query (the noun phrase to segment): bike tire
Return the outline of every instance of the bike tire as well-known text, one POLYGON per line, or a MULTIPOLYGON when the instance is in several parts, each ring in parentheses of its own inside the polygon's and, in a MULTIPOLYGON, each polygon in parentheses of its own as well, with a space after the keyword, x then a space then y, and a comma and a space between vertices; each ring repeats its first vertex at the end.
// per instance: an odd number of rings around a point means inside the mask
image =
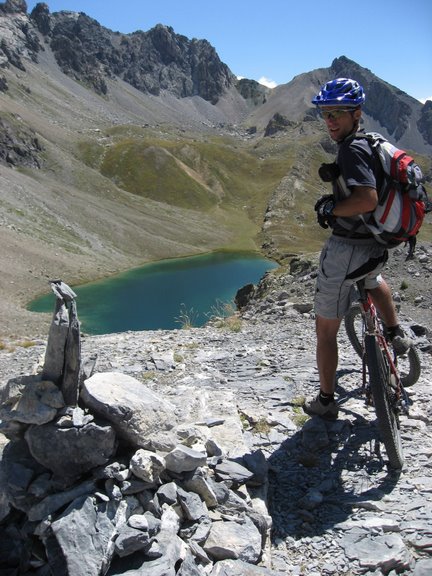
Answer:
MULTIPOLYGON (((398 369, 403 387, 409 387, 415 384, 419 379, 421 372, 421 362, 418 352, 415 347, 411 347, 405 358, 398 358, 398 369)), ((362 324, 363 324, 360 305, 356 304, 350 308, 344 319, 345 329, 350 342, 357 354, 361 357, 363 353, 362 334, 362 324)))
POLYGON ((394 469, 399 470, 403 467, 404 459, 399 424, 399 418, 393 407, 391 398, 392 390, 390 383, 390 369, 386 358, 375 337, 371 335, 366 335, 365 340, 365 345, 366 359, 369 376, 369 383, 371 391, 378 423, 381 438, 386 450, 389 462, 389 466, 394 469))

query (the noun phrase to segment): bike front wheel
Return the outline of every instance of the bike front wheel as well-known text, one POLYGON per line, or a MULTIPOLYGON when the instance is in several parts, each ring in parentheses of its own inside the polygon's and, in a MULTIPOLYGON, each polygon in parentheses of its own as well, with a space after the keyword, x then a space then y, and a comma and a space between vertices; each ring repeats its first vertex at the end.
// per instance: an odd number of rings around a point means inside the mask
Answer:
MULTIPOLYGON (((402 384, 405 388, 411 386, 417 382, 421 373, 421 364, 419 355, 415 347, 411 347, 408 351, 406 355, 397 358, 397 365, 402 384)), ((344 319, 345 329, 351 344, 359 356, 362 357, 363 351, 363 322, 360 305, 354 304, 349 310, 344 319)))
POLYGON ((376 338, 371 335, 366 335, 365 340, 365 346, 366 358, 369 375, 369 382, 382 441, 386 449, 390 467, 399 470, 403 467, 404 460, 400 433, 399 420, 397 412, 397 402, 395 390, 392 386, 390 366, 385 354, 379 345, 376 338))

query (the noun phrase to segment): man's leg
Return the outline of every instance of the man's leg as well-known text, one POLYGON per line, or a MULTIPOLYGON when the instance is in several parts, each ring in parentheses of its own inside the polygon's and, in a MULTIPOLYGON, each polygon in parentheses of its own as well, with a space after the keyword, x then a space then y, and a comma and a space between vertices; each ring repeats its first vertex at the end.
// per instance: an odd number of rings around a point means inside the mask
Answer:
POLYGON ((321 316, 317 315, 316 320, 316 326, 317 344, 316 353, 320 384, 320 390, 318 395, 314 398, 306 401, 303 406, 303 410, 308 414, 312 416, 320 416, 324 418, 335 419, 338 415, 338 406, 334 398, 336 369, 338 364, 338 356, 337 335, 341 320, 339 319, 328 319, 321 316))
POLYGON ((413 344, 412 340, 404 334, 404 332, 400 326, 392 295, 390 288, 384 279, 380 277, 378 286, 374 288, 369 288, 369 292, 373 302, 378 310, 386 327, 387 333, 387 338, 392 342, 393 348, 397 355, 405 355, 409 349, 413 344))
POLYGON ((335 378, 338 362, 338 356, 337 335, 341 323, 341 319, 328 319, 321 316, 316 316, 316 326, 317 346, 316 350, 317 364, 320 382, 320 390, 325 394, 334 394, 335 388, 335 378))
POLYGON ((383 320, 386 326, 391 327, 397 326, 399 323, 390 288, 382 276, 378 286, 369 290, 369 292, 373 302, 380 313, 383 320))

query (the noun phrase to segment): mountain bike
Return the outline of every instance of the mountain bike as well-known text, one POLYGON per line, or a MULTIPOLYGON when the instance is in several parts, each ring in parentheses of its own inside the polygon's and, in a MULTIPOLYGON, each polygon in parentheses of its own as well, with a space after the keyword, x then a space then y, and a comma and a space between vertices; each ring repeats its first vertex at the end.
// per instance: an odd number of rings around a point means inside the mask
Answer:
POLYGON ((358 304, 352 306, 345 318, 345 328, 349 339, 356 352, 361 356, 363 365, 363 388, 366 393, 367 402, 374 406, 381 438, 386 450, 390 467, 394 469, 401 469, 404 461, 400 432, 399 414, 408 414, 410 401, 404 388, 415 383, 420 376, 421 366, 418 354, 414 347, 410 348, 404 359, 397 357, 385 335, 385 328, 365 287, 365 280, 357 281, 358 299, 358 304), (399 364, 404 364, 403 371, 399 371, 399 364))

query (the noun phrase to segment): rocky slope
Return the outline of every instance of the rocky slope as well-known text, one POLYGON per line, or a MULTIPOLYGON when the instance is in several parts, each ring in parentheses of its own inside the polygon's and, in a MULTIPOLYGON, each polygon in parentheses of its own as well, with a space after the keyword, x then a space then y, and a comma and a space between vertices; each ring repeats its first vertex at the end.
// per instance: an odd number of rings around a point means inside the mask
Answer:
MULTIPOLYGON (((253 501, 259 512, 252 513, 246 492, 238 490, 222 510, 193 507, 184 490, 185 475, 179 470, 151 503, 141 492, 150 483, 137 480, 131 473, 146 474, 137 451, 130 469, 109 464, 86 482, 77 481, 65 491, 46 473, 20 451, 7 450, 7 465, 15 463, 14 471, 26 469, 26 475, 16 476, 12 489, 14 506, 19 506, 21 513, 14 512, 13 521, 0 526, 0 531, 9 525, 19 529, 28 513, 35 519, 47 510, 52 512, 35 531, 31 542, 20 555, 21 540, 34 530, 5 531, 0 542, 7 542, 8 560, 46 567, 46 554, 36 541, 42 537, 52 566, 61 566, 61 558, 54 555, 57 541, 69 563, 83 571, 89 564, 79 563, 70 537, 64 538, 65 526, 81 527, 86 535, 93 524, 91 497, 72 514, 73 507, 62 512, 61 502, 84 501, 82 494, 93 494, 100 523, 105 501, 113 505, 133 487, 135 494, 125 498, 127 508, 110 524, 104 523, 103 530, 109 529, 111 539, 119 538, 110 574, 122 573, 137 574, 148 566, 158 575, 164 568, 154 557, 171 558, 171 574, 298 575, 389 575, 424 576, 431 571, 431 476, 429 460, 432 449, 429 373, 432 366, 430 328, 409 318, 412 311, 422 318, 431 306, 405 299, 401 302, 403 324, 416 341, 422 364, 422 376, 408 392, 412 404, 409 415, 401 418, 405 465, 401 473, 389 471, 371 407, 366 407, 361 390, 362 375, 360 362, 341 329, 337 393, 341 407, 340 419, 334 424, 304 417, 300 408, 303 397, 315 394, 318 385, 314 347, 314 323, 311 311, 315 271, 313 258, 294 261, 289 275, 268 274, 235 324, 224 321, 199 329, 116 334, 83 338, 82 347, 87 367, 95 361, 98 378, 113 378, 108 372, 121 372, 129 387, 133 380, 162 397, 160 411, 168 400, 183 406, 175 415, 187 413, 186 445, 206 423, 199 408, 206 410, 207 421, 225 452, 231 455, 215 474, 227 473, 228 462, 238 462, 240 446, 252 466, 251 455, 264 457, 267 489, 253 501), (179 545, 177 530, 186 554, 174 565, 177 551, 168 548, 164 531, 159 533, 158 513, 167 530, 167 498, 181 498, 183 512, 170 529, 170 541, 179 545), (255 530, 244 516, 245 511, 257 526, 266 517, 271 528, 269 541, 258 558, 260 543, 255 530), (209 518, 219 524, 218 546, 206 538, 209 518), (200 510, 196 537, 191 536, 191 523, 184 516, 200 510), (149 549, 149 525, 160 544, 149 549), (241 492, 244 499, 241 510, 233 506, 241 492), (198 418, 191 438, 190 418, 198 418), (23 482, 28 482, 32 489, 22 493, 23 482), (249 537, 249 547, 243 547, 245 537, 249 537)), ((0 372, 3 386, 10 378, 39 371, 46 345, 40 340, 31 347, 0 350, 0 372)), ((408 277, 407 284, 421 276, 424 283, 430 278, 431 246, 422 245, 408 272, 402 265, 403 253, 396 253, 387 274, 393 285, 408 277)), ((102 557, 97 537, 81 541, 86 550, 95 550, 88 557, 95 565, 102 557)), ((201 476, 213 490, 214 483, 203 466, 201 476)), ((86 426, 76 409, 73 426, 86 426)), ((188 453, 188 458, 202 458, 199 454, 188 453)), ((64 427, 72 415, 62 417, 64 427)), ((159 459, 164 452, 156 449, 159 459)))

